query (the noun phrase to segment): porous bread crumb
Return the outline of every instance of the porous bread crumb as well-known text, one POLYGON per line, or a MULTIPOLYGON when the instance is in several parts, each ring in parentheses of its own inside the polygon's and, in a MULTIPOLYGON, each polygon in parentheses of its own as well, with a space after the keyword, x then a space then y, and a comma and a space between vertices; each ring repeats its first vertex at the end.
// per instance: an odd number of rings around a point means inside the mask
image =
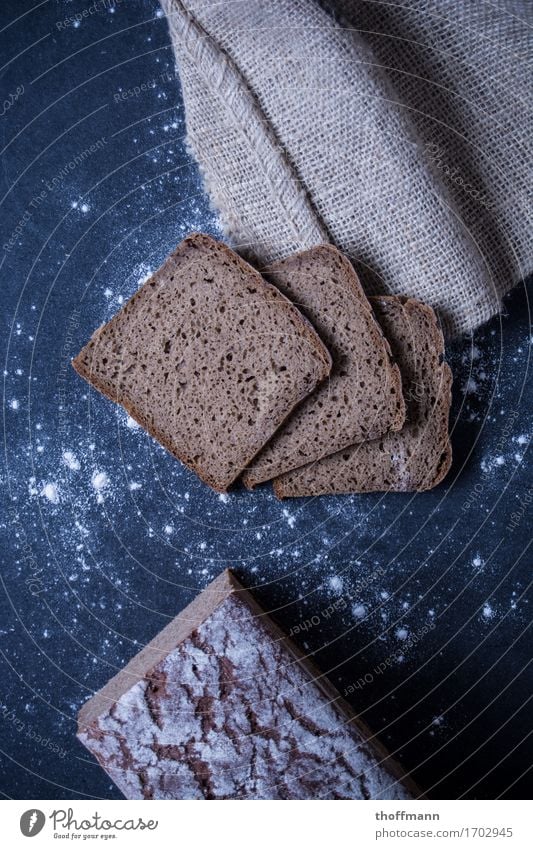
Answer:
POLYGON ((193 633, 158 663, 146 679, 136 682, 94 722, 79 732, 80 739, 95 754, 128 799, 405 799, 411 797, 404 785, 392 775, 346 716, 330 701, 279 641, 274 639, 260 619, 234 594, 225 599, 193 633))

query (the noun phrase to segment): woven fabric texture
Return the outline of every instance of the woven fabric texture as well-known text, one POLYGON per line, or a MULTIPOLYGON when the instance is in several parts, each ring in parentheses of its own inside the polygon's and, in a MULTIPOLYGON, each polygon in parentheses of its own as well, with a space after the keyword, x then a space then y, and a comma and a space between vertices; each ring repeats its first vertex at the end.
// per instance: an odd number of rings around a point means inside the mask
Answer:
POLYGON ((450 0, 404 0, 400 3, 350 0, 230 0, 161 0, 169 25, 183 90, 189 147, 198 162, 222 226, 232 244, 261 265, 321 242, 331 241, 351 257, 368 293, 410 294, 434 306, 447 336, 468 332, 501 310, 501 296, 532 271, 533 237, 529 215, 533 106, 530 95, 533 4, 527 0, 480 1, 450 0))

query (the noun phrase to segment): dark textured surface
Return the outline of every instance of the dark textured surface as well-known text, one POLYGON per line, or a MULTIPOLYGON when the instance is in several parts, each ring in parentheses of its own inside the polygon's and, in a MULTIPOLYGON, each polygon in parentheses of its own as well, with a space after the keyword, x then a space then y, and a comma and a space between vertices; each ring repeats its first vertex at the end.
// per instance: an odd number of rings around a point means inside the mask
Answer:
POLYGON ((345 449, 280 477, 274 483, 274 491, 279 498, 301 496, 379 492, 420 492, 430 490, 444 480, 451 466, 452 456, 449 432, 449 416, 452 397, 452 378, 450 366, 443 360, 445 352, 444 340, 434 312, 426 305, 414 299, 387 296, 370 298, 378 321, 390 343, 394 360, 399 365, 406 406, 405 424, 401 430, 345 449))
POLYGON ((183 240, 161 268, 147 280, 109 323, 99 328, 73 362, 75 370, 106 397, 119 403, 142 427, 216 491, 226 492, 297 404, 328 376, 331 366, 331 356, 312 327, 291 303, 225 244, 205 234, 195 234, 183 240))
POLYGON ((183 141, 184 126, 165 23, 153 2, 103 3, 77 27, 58 28, 55 23, 87 6, 79 2, 47 2, 31 13, 33 2, 9 0, 0 9, 5 66, 2 79, 5 96, 24 90, 2 116, 2 247, 5 447, 2 487, 10 511, 3 514, 1 638, 2 688, 0 714, 3 795, 21 798, 120 797, 117 790, 74 738, 78 707, 228 564, 243 580, 329 675, 416 779, 436 797, 525 796, 531 759, 529 588, 530 488, 526 452, 533 429, 528 381, 531 337, 529 300, 522 286, 506 302, 506 314, 451 350, 455 381, 453 416, 454 466, 445 484, 427 494, 323 498, 281 505, 267 489, 218 497, 127 420, 114 405, 89 390, 67 364, 97 325, 106 320, 191 229, 217 230, 183 141), (117 103, 114 98, 136 85, 146 89, 117 103), (103 138, 95 152, 83 153, 103 138))

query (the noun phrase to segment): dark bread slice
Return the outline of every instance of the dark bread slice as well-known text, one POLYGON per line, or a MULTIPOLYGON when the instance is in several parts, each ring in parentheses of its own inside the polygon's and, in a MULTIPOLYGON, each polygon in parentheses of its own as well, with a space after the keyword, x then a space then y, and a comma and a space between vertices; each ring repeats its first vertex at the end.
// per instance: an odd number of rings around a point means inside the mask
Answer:
POLYGON ((378 324, 351 263, 334 246, 322 245, 289 257, 268 267, 265 272, 270 280, 305 313, 334 357, 330 379, 315 392, 296 410, 244 473, 243 482, 249 488, 352 444, 373 439, 391 430, 400 430, 406 417, 399 368, 392 362, 390 348, 378 324))
POLYGON ((443 361, 444 341, 432 308, 413 299, 383 296, 371 298, 378 319, 391 344, 392 351, 400 366, 407 407, 406 423, 401 431, 373 441, 353 446, 274 480, 274 491, 279 498, 305 496, 380 491, 424 491, 432 488, 442 481, 450 468, 452 456, 448 430, 452 377, 450 367, 443 361))
POLYGON ((102 393, 122 406, 154 437, 217 491, 226 491, 296 405, 302 401, 331 370, 331 357, 310 324, 275 287, 265 282, 258 273, 227 246, 201 233, 187 237, 166 261, 112 319, 99 329, 72 363, 77 372, 102 393))

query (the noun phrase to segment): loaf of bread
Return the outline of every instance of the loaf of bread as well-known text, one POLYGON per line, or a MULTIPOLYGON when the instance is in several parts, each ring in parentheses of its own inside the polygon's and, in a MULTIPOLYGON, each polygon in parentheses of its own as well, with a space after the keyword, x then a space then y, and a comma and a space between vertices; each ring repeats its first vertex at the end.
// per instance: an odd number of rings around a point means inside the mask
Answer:
POLYGON ((332 355, 333 367, 328 381, 307 398, 278 431, 245 472, 242 480, 249 488, 350 445, 374 439, 390 431, 398 431, 406 418, 399 368, 391 361, 391 352, 351 263, 333 246, 321 245, 271 265, 265 272, 273 283, 300 308, 313 324, 332 355))
POLYGON ((421 491, 430 489, 442 481, 450 467, 452 459, 448 428, 452 378, 450 368, 443 360, 444 348, 443 337, 434 312, 430 307, 414 299, 382 296, 371 299, 375 313, 391 345, 393 355, 400 366, 407 409, 406 422, 402 430, 343 450, 277 478, 274 482, 274 491, 279 498, 379 491, 421 491))
POLYGON ((226 246, 206 235, 196 234, 185 239, 161 267, 107 324, 100 328, 72 363, 77 372, 106 396, 122 405, 139 424, 213 488, 224 492, 260 450, 288 415, 330 373, 331 357, 309 322, 275 287, 265 282, 259 273, 226 246))
POLYGON ((422 794, 334 688, 273 621, 228 570, 220 575, 177 617, 80 709, 78 736, 128 799, 284 799, 418 799, 422 794))

